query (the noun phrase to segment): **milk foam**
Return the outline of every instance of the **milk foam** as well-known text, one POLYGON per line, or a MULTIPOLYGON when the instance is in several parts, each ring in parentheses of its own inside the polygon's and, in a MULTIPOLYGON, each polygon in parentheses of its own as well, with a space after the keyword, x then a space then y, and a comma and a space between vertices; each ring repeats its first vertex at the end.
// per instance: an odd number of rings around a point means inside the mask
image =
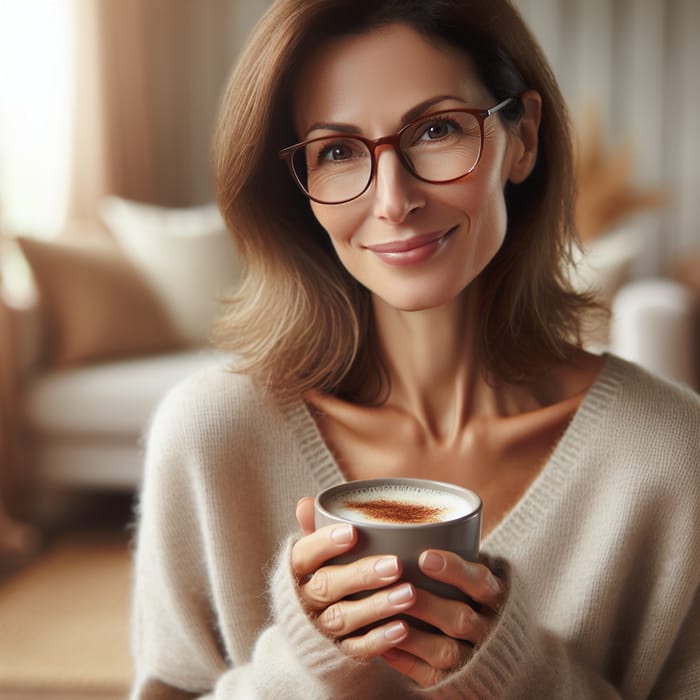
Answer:
POLYGON ((437 510, 438 515, 433 522, 443 522, 457 519, 468 515, 474 511, 475 507, 464 498, 452 492, 422 487, 415 487, 403 485, 382 485, 348 490, 335 495, 326 501, 325 508, 330 512, 345 519, 360 523, 381 523, 382 520, 355 509, 347 507, 346 503, 368 503, 379 500, 386 501, 394 501, 411 506, 426 507, 437 510))

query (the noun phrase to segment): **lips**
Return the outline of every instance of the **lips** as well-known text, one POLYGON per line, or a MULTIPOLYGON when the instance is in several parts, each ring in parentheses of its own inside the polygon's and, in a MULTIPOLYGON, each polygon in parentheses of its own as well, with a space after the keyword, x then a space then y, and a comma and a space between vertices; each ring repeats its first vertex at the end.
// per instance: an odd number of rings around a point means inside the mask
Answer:
POLYGON ((448 237, 458 228, 454 227, 446 231, 434 232, 411 237, 404 240, 397 240, 381 244, 366 246, 366 249, 372 252, 385 263, 394 266, 401 266, 412 265, 424 262, 432 257, 443 247, 448 237))
POLYGON ((444 231, 420 235, 403 240, 399 240, 377 245, 366 246, 367 249, 377 253, 402 253, 410 251, 438 241, 442 238, 450 233, 452 229, 446 232, 444 231))

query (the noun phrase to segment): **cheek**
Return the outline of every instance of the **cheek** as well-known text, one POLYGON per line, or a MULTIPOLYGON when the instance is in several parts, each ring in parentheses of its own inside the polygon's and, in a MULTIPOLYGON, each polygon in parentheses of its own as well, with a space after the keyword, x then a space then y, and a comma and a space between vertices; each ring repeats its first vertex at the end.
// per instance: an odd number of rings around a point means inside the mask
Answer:
POLYGON ((495 238, 501 239, 505 232, 507 221, 507 214, 504 191, 504 186, 496 173, 488 178, 476 179, 464 182, 461 188, 455 187, 443 200, 449 207, 461 211, 468 220, 470 230, 475 234, 491 236, 495 238))
POLYGON ((343 206, 337 206, 321 205, 316 203, 312 203, 311 208, 317 220, 324 229, 328 235, 334 247, 338 253, 344 245, 350 244, 354 233, 360 225, 361 217, 357 212, 353 212, 353 208, 347 205, 343 206))

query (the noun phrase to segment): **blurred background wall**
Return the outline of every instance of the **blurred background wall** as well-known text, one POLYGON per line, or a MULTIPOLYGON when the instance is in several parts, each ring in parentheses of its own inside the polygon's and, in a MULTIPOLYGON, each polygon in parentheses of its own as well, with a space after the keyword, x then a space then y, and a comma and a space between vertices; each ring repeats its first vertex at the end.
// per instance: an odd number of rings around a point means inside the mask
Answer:
POLYGON ((574 123, 583 130, 592 110, 600 116, 603 136, 610 147, 628 143, 634 155, 632 178, 639 186, 665 187, 670 195, 669 205, 657 212, 648 213, 634 222, 645 242, 639 270, 646 273, 659 273, 678 256, 700 245, 700 131, 697 126, 697 115, 700 108, 700 41, 700 3, 695 0, 515 0, 545 50, 571 109, 574 123))
POLYGON ((185 206, 211 200, 212 190, 209 169, 209 143, 220 94, 240 46, 268 0, 0 0, 0 213, 7 228, 18 234, 52 237, 63 229, 66 220, 94 218, 97 201, 107 193, 166 206, 185 206))

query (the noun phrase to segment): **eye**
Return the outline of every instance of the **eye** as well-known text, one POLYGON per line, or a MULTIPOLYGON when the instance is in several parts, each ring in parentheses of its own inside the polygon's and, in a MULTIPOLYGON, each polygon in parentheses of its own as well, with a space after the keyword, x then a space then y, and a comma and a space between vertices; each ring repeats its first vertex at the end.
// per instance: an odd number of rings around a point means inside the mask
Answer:
POLYGON ((423 132, 419 135, 419 139, 424 140, 435 140, 444 138, 453 133, 457 129, 457 125, 448 119, 440 119, 438 120, 434 120, 424 125, 423 132))
POLYGON ((352 153, 350 149, 346 146, 337 144, 332 144, 323 148, 319 153, 319 160, 343 160, 351 157, 352 153))
POLYGON ((350 140, 332 141, 324 141, 320 142, 316 145, 317 151, 314 160, 320 165, 328 163, 335 163, 346 162, 363 156, 365 150, 362 143, 350 140))

